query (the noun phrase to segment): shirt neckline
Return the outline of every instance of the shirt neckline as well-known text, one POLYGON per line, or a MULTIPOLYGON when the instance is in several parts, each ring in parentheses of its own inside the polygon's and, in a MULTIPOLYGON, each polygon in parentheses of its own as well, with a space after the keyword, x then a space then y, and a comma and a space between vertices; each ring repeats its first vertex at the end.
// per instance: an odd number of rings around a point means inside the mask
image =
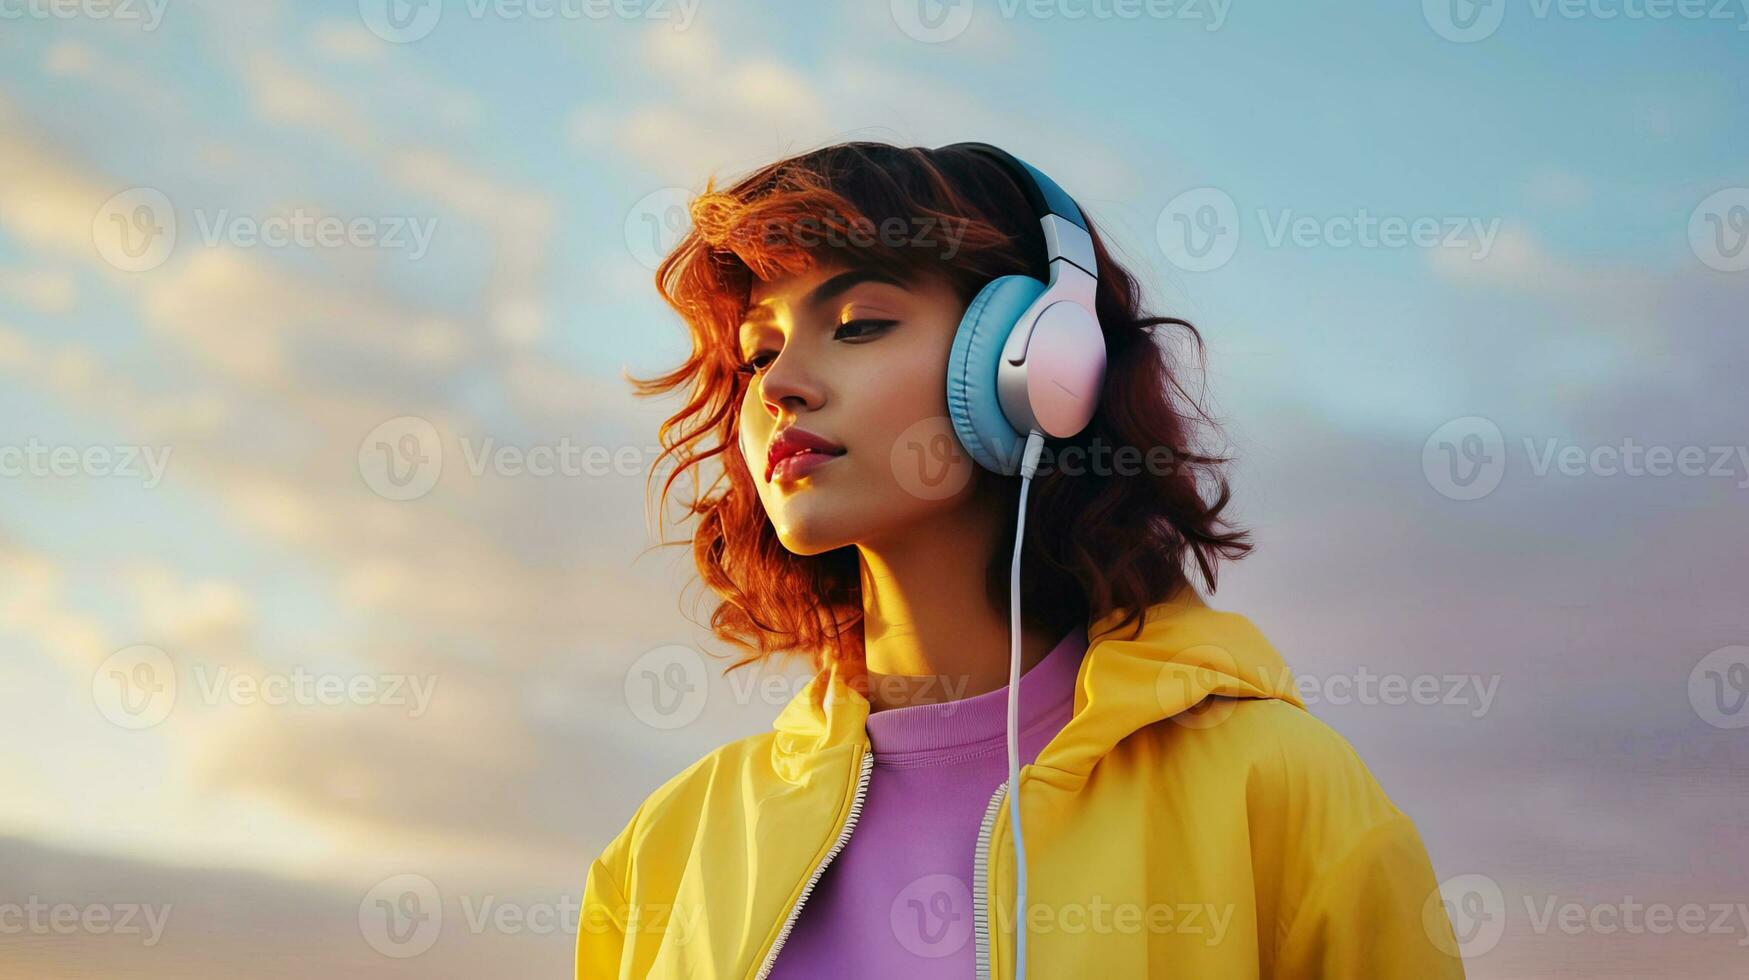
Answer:
MULTIPOLYGON (((865 728, 876 758, 925 754, 957 755, 992 740, 1003 741, 1006 731, 1008 685, 971 697, 944 702, 891 708, 868 714, 865 728)), ((1054 717, 1072 698, 1079 666, 1088 646, 1085 627, 1077 626, 1060 639, 1049 653, 1020 677, 1019 730, 1026 731, 1043 720, 1054 717)))

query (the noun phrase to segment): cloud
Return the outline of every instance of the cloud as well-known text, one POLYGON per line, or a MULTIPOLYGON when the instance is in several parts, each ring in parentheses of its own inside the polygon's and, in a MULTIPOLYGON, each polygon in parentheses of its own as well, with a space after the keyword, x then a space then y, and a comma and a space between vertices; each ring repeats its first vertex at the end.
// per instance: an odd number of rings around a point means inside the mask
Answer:
POLYGON ((38 313, 63 314, 70 312, 77 303, 78 292, 72 275, 68 271, 17 267, 10 268, 0 267, 0 295, 38 313))
POLYGON ((430 197, 489 231, 493 248, 490 273, 484 300, 486 315, 496 337, 514 345, 528 344, 540 338, 547 328, 546 275, 554 225, 554 204, 546 195, 497 180, 447 154, 425 149, 409 149, 394 154, 389 165, 396 179, 404 188, 430 197))
POLYGON ((1516 294, 1552 304, 1590 318, 1579 327, 1589 335, 1602 332, 1615 341, 1631 343, 1648 336, 1644 328, 1650 322, 1666 288, 1665 279, 1651 272, 1641 263, 1580 262, 1552 251, 1522 221, 1503 222, 1487 255, 1476 259, 1468 249, 1425 249, 1425 260, 1436 276, 1455 284, 1501 294, 1516 294))
POLYGON ((1589 204, 1595 197, 1595 183, 1584 175, 1562 170, 1547 170, 1534 175, 1526 184, 1525 191, 1534 203, 1553 208, 1576 208, 1589 204))
POLYGON ((215 579, 187 580, 163 561, 130 561, 120 571, 143 615, 140 619, 142 634, 159 644, 181 651, 244 650, 257 623, 254 599, 234 581, 215 579))
POLYGON ((569 928, 542 925, 568 900, 574 907, 582 881, 567 889, 534 885, 507 872, 422 863, 385 870, 379 861, 361 861, 345 879, 314 880, 277 876, 223 866, 179 867, 0 838, 0 865, 8 869, 8 900, 22 903, 34 895, 41 903, 110 910, 107 927, 65 935, 17 927, 7 936, 7 967, 37 980, 77 980, 97 976, 125 976, 139 980, 171 980, 193 976, 248 976, 262 980, 288 980, 315 975, 335 980, 463 980, 485 976, 555 976, 571 970, 575 939, 569 928), (361 924, 373 886, 390 875, 409 871, 426 876, 434 884, 442 923, 434 946, 421 956, 391 957, 371 946, 361 924), (121 925, 124 906, 132 928, 146 921, 139 908, 151 906, 164 924, 160 940, 147 946, 144 932, 124 932, 121 925), (516 918, 494 919, 501 906, 516 918))
POLYGON ((293 68, 275 55, 257 49, 244 59, 244 81, 258 114, 270 121, 335 136, 358 151, 369 149, 377 143, 375 131, 354 99, 293 68))
POLYGON ((96 261, 97 257, 92 240, 92 220, 102 202, 114 192, 65 157, 37 139, 18 110, 0 98, 0 169, 8 178, 0 183, 0 229, 31 247, 68 253, 96 261))
POLYGON ((43 68, 50 73, 58 75, 86 75, 91 71, 97 60, 90 47, 77 41, 62 40, 50 44, 45 50, 43 58, 43 68))
POLYGON ((1574 264, 1558 258, 1541 243, 1522 222, 1503 225, 1490 252, 1484 257, 1475 259, 1470 251, 1461 249, 1428 249, 1423 253, 1434 271, 1453 282, 1522 291, 1568 296, 1596 283, 1597 277, 1574 264))
POLYGON ((0 540, 0 575, 9 585, 0 599, 0 629, 28 637, 81 675, 88 676, 117 646, 100 620, 75 606, 67 591, 67 571, 47 556, 8 541, 0 540))
MULTIPOLYGON (((549 740, 521 714, 530 693, 514 675, 517 665, 566 659, 583 665, 571 682, 614 676, 615 664, 671 637, 672 587, 628 572, 642 543, 642 478, 625 476, 540 478, 470 474, 460 439, 524 448, 568 437, 585 445, 642 445, 658 420, 631 405, 622 383, 583 376, 515 343, 500 352, 474 339, 466 318, 419 307, 345 273, 346 261, 296 267, 262 251, 201 244, 191 223, 170 262, 138 277, 108 272, 123 310, 137 313, 164 385, 148 388, 109 351, 0 328, 0 366, 95 425, 173 445, 175 502, 203 509, 203 528, 252 565, 315 570, 328 587, 297 601, 319 603, 323 622, 359 622, 310 638, 283 628, 280 589, 255 577, 184 576, 168 564, 122 560, 114 582, 135 608, 112 610, 117 626, 82 611, 69 572, 25 550, 8 553, 7 580, 28 583, 0 598, 0 626, 35 642, 82 677, 119 646, 154 638, 183 664, 259 672, 325 655, 348 657, 360 670, 442 671, 447 683, 431 715, 409 731, 382 720, 192 706, 134 745, 164 745, 172 766, 210 778, 152 801, 149 841, 220 833, 246 800, 260 800, 304 833, 365 854, 387 832, 433 843, 424 853, 499 855, 531 873, 604 841, 627 815, 590 795, 654 770, 632 761, 648 751, 566 719, 564 735, 549 740), (424 504, 397 504, 374 495, 358 475, 358 443, 379 422, 410 413, 433 421, 450 450, 443 481, 424 504), (484 418, 456 394, 457 378, 504 387, 518 419, 484 418), (453 814, 445 799, 494 779, 497 790, 453 814), (456 667, 462 652, 484 662, 456 667)), ((540 311, 554 210, 544 195, 504 183, 437 150, 405 150, 388 156, 406 187, 490 231, 501 245, 482 303, 502 339, 527 340, 540 311)), ((107 189, 22 129, 6 128, 0 156, 23 181, 0 189, 8 233, 48 253, 62 251, 105 271, 90 243, 91 218, 107 189)), ((314 123, 321 100, 292 100, 278 110, 314 123)), ((65 744, 87 744, 92 735, 67 732, 65 744)))
POLYGON ((385 44, 367 29, 361 19, 331 19, 318 22, 309 30, 309 47, 323 57, 338 62, 375 62, 382 58, 385 44))
POLYGON ((682 34, 651 27, 622 70, 652 80, 631 100, 585 102, 573 111, 568 123, 573 145, 584 151, 630 158, 667 185, 702 189, 706 173, 727 176, 805 149, 854 138, 929 145, 971 139, 1005 143, 1067 185, 1078 189, 1091 210, 1140 192, 1144 186, 1136 169, 1073 122, 1060 123, 986 101, 970 91, 924 71, 900 72, 866 52, 846 51, 826 60, 817 72, 805 73, 776 57, 760 54, 729 56, 707 28, 697 25, 682 34), (1053 159, 1052 149, 1074 146, 1077 152, 1053 159))

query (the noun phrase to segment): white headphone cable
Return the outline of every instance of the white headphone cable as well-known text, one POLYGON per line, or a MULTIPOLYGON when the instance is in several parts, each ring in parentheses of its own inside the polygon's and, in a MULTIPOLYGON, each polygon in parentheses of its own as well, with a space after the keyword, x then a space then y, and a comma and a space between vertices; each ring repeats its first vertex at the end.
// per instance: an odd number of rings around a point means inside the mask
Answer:
POLYGON ((1008 786, 1011 834, 1016 858, 1015 939, 1015 980, 1025 980, 1027 869, 1018 798, 1019 758, 1018 731, 1018 696, 1021 673, 1020 574, 1028 492, 1042 452, 1045 436, 1036 427, 1028 435, 1020 470, 1022 479, 1011 571, 1010 615, 1011 657, 1007 701, 1006 735, 1009 775, 1008 786))

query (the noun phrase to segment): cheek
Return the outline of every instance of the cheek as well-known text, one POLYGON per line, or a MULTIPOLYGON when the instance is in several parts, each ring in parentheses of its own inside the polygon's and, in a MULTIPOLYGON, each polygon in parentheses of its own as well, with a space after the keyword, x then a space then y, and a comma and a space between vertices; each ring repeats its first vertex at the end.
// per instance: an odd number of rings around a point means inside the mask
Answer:
POLYGON ((944 340, 932 330, 926 342, 896 344, 882 354, 879 365, 865 374, 866 383, 859 384, 858 417, 867 420, 881 431, 897 432, 924 418, 946 414, 946 372, 951 338, 944 340))
POLYGON ((764 448, 768 443, 770 434, 774 424, 764 412, 758 399, 750 393, 743 398, 737 427, 738 447, 749 471, 756 483, 762 481, 764 464, 764 448))
POLYGON ((946 377, 951 338, 945 325, 925 342, 895 347, 880 358, 879 369, 858 378, 851 415, 856 425, 844 433, 861 451, 853 483, 868 515, 883 514, 886 519, 912 519, 922 512, 955 504, 968 484, 973 463, 961 453, 947 414, 946 377))

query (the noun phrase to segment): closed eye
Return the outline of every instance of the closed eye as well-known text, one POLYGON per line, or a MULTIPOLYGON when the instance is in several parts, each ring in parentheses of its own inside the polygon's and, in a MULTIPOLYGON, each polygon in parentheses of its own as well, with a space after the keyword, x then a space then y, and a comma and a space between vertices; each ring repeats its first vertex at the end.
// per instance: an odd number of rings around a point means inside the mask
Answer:
MULTIPOLYGON (((834 333, 834 339, 856 342, 872 337, 897 324, 898 320, 882 319, 859 319, 840 323, 834 333)), ((770 359, 775 358, 776 354, 769 351, 761 351, 736 366, 736 373, 750 376, 756 374, 770 363, 770 359)))
POLYGON ((853 328, 866 328, 864 332, 857 334, 858 337, 865 337, 896 324, 897 320, 865 319, 842 322, 834 335, 836 339, 841 339, 844 331, 853 328))

